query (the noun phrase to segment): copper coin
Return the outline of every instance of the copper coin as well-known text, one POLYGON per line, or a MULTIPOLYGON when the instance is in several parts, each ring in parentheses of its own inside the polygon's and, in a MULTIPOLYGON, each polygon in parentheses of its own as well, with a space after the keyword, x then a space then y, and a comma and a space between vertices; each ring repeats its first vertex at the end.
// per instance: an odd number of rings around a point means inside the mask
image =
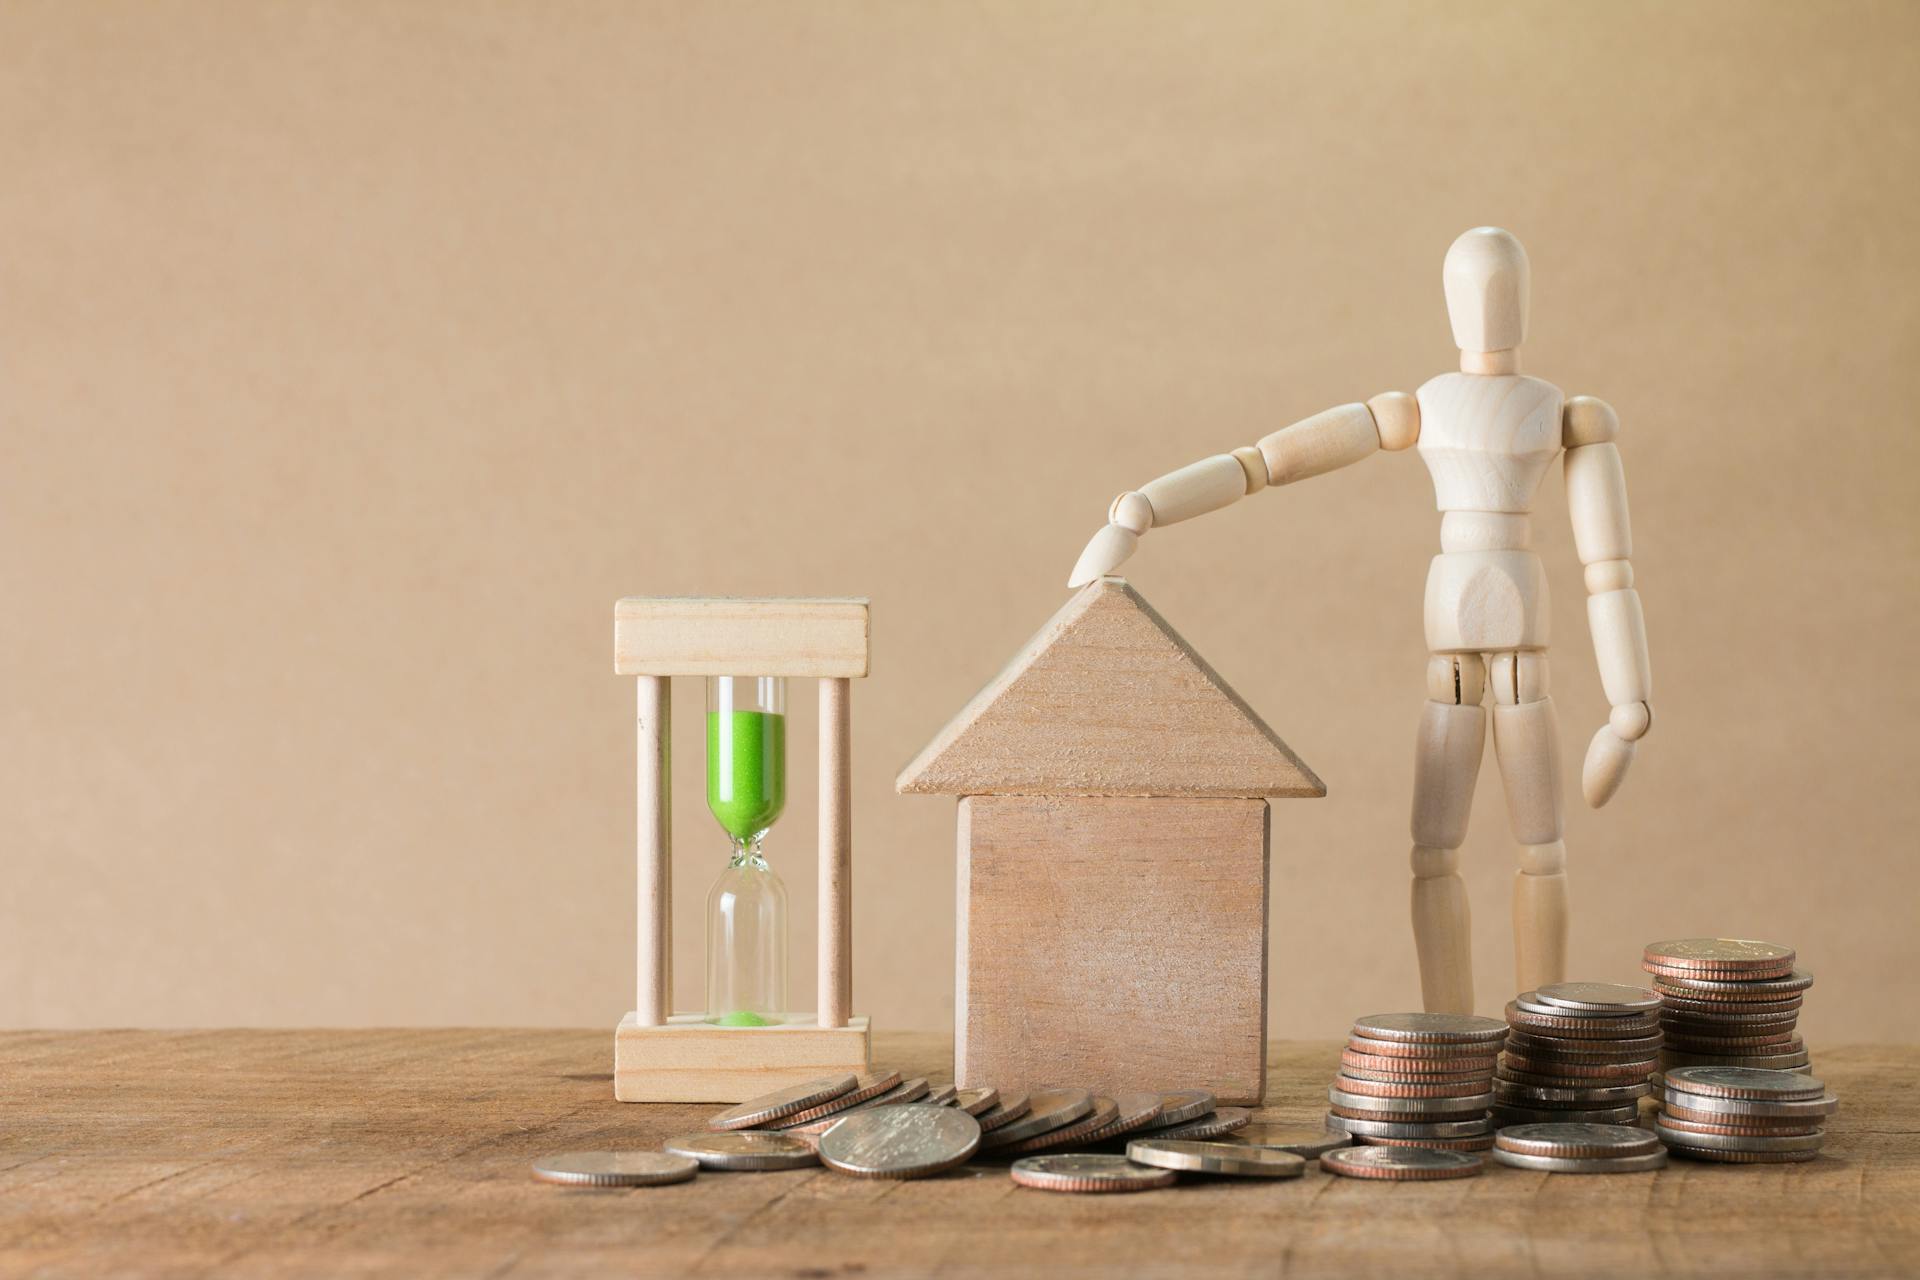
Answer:
POLYGON ((1343 1120, 1369 1120, 1424 1124, 1454 1121, 1464 1118, 1475 1118, 1489 1108, 1484 1108, 1476 1112, 1394 1111, 1390 1112, 1352 1108, 1334 1102, 1328 1108, 1330 1116, 1343 1120))
POLYGON ((1530 1057, 1514 1053, 1502 1054, 1499 1065, 1515 1072, 1548 1075, 1601 1078, 1643 1078, 1657 1066, 1657 1058, 1651 1057, 1625 1062, 1530 1057))
POLYGON ((1484 1163, 1480 1157, 1466 1152, 1440 1151, 1425 1148, 1370 1145, 1339 1149, 1326 1153, 1319 1158, 1324 1171, 1346 1177, 1392 1181, 1416 1181, 1439 1180, 1474 1176, 1482 1172, 1484 1163))
POLYGON ((1723 981, 1654 975, 1653 988, 1664 995, 1673 994, 1689 999, 1738 1002, 1775 1000, 1803 993, 1813 985, 1813 975, 1798 971, 1783 978, 1748 981, 1723 981))
POLYGON ((1705 1053, 1727 1052, 1738 1054, 1793 1052, 1805 1046, 1797 1032, 1789 1031, 1760 1036, 1735 1036, 1713 1037, 1704 1036, 1670 1037, 1664 1047, 1680 1052, 1705 1053))
POLYGON ((1576 1039, 1529 1033, 1517 1029, 1510 1031, 1505 1047, 1506 1051, 1528 1056, 1549 1055, 1559 1058, 1575 1058, 1624 1061, 1647 1057, 1659 1049, 1666 1039, 1660 1031, 1645 1036, 1599 1039, 1576 1039))
POLYGON ((1057 1088, 1036 1090, 1030 1095, 1030 1108, 1027 1114, 989 1132, 982 1145, 991 1148, 1001 1148, 1071 1124, 1085 1116, 1094 1109, 1093 1095, 1085 1089, 1057 1088))
POLYGON ((1816 1150, 1794 1151, 1742 1151, 1716 1150, 1676 1145, 1668 1149, 1672 1155, 1691 1159, 1727 1163, 1745 1163, 1750 1164, 1807 1162, 1818 1158, 1820 1153, 1816 1150))
POLYGON ((711 1117, 707 1122, 709 1129, 724 1130, 754 1127, 782 1119, 851 1091, 858 1084, 858 1076, 846 1074, 809 1080, 743 1102, 711 1117))
POLYGON ((847 1115, 884 1107, 916 1102, 924 1098, 930 1089, 925 1078, 914 1078, 902 1081, 889 1090, 839 1111, 833 1112, 803 1123, 784 1123, 775 1127, 781 1132, 804 1136, 809 1134, 819 1136, 847 1115))
POLYGON ((1028 1114, 1030 1107, 1030 1099, 1027 1093, 1001 1094, 992 1109, 976 1114, 984 1133, 990 1133, 1028 1114))
POLYGON ((1616 1157, 1649 1154, 1659 1150, 1661 1144, 1654 1134, 1634 1126, 1575 1123, 1538 1123, 1506 1127, 1500 1131, 1496 1144, 1500 1149, 1520 1154, 1566 1158, 1616 1157))
POLYGON ((1130 1162, 1125 1156, 1084 1154, 1027 1157, 1014 1162, 1010 1170, 1012 1180, 1023 1187, 1058 1192, 1083 1193, 1122 1193, 1143 1191, 1170 1186, 1177 1180, 1172 1170, 1156 1169, 1130 1162))
POLYGON ((1546 1088, 1581 1090, 1645 1083, 1653 1071, 1652 1066, 1629 1076, 1606 1077, 1572 1076, 1562 1074, 1521 1072, 1504 1067, 1496 1078, 1518 1085, 1546 1088))
POLYGON ((1506 1028, 1497 1020, 1473 1015, 1423 1012, 1367 1015, 1354 1021, 1353 1034, 1366 1038, 1415 1043, 1455 1043, 1496 1044, 1505 1037, 1506 1028))
POLYGON ((1814 1123, 1794 1123, 1783 1125, 1764 1124, 1748 1125, 1719 1124, 1681 1119, 1663 1111, 1658 1118, 1660 1125, 1677 1131, 1726 1136, 1761 1136, 1773 1134, 1802 1135, 1820 1131, 1822 1127, 1814 1123))
POLYGON ((1335 1086, 1347 1093, 1377 1097, 1414 1099, 1468 1097, 1486 1093, 1489 1087, 1485 1076, 1462 1082, 1444 1082, 1422 1083, 1399 1081, 1377 1081, 1357 1078, 1344 1072, 1335 1078, 1335 1086))
POLYGON ((1664 1068, 1680 1068, 1696 1066, 1727 1066, 1780 1071, 1795 1071, 1810 1065, 1810 1055, 1803 1049, 1793 1053, 1770 1055, 1692 1054, 1664 1050, 1660 1058, 1664 1068))
POLYGON ((1494 1135, 1489 1134, 1476 1137, 1460 1138, 1396 1138, 1376 1136, 1354 1135, 1354 1141, 1359 1144, 1398 1147, 1416 1147, 1425 1149, 1476 1152, 1491 1150, 1495 1144, 1494 1135))
POLYGON ((1163 1112, 1162 1095, 1143 1091, 1114 1095, 1116 1114, 1111 1123, 1087 1133, 1083 1140, 1089 1144, 1105 1141, 1157 1123, 1163 1112))
POLYGON ((1381 1056, 1429 1061, 1442 1061, 1452 1059, 1490 1057, 1499 1048, 1500 1042, 1496 1040, 1470 1042, 1455 1044, 1409 1042, 1372 1038, 1356 1034, 1348 1042, 1348 1050, 1370 1056, 1381 1056))
POLYGON ((1631 1124, 1639 1118, 1639 1106, 1635 1103, 1620 1106, 1606 1107, 1530 1107, 1499 1104, 1492 1110, 1495 1121, 1500 1128, 1527 1123, 1558 1123, 1579 1122, 1605 1124, 1631 1124))
POLYGON ((1395 1076, 1466 1076, 1491 1070, 1495 1063, 1494 1055, 1437 1060, 1366 1054, 1349 1049, 1341 1054, 1341 1067, 1352 1070, 1368 1070, 1395 1076))
POLYGON ((1650 943, 1643 950, 1643 964, 1685 970, 1720 970, 1736 972, 1744 976, 1760 976, 1763 971, 1780 969, 1779 977, 1790 971, 1797 956, 1793 948, 1758 940, 1722 938, 1693 938, 1650 943))
POLYGON ((1162 1110, 1158 1123, 1162 1125, 1171 1125, 1195 1119, 1212 1112, 1216 1105, 1216 1097, 1211 1091, 1200 1089, 1165 1092, 1161 1095, 1162 1110))
POLYGON ((926 1096, 920 1100, 927 1105, 951 1105, 957 1097, 959 1091, 952 1082, 938 1086, 931 1086, 926 1096))
POLYGON ((1584 982, 1562 982, 1540 987, 1537 992, 1539 1000, 1547 1005, 1608 1014, 1623 1014, 1658 1010, 1662 1003, 1661 994, 1644 988, 1620 984, 1584 982))
POLYGON ((1413 1084, 1433 1084, 1456 1083, 1479 1081, 1483 1083, 1491 1077, 1493 1068, 1462 1073, 1430 1074, 1413 1074, 1375 1070, 1343 1064, 1339 1075, 1350 1078, 1382 1082, 1399 1082, 1413 1084))
POLYGON ((1665 1008, 1672 1013, 1728 1021, 1747 1018, 1760 1018, 1794 1012, 1803 1007, 1805 999, 1803 995, 1796 994, 1775 1000, 1739 1002, 1674 995, 1666 997, 1665 1008))
POLYGON ((995 1108, 998 1104, 1000 1095, 994 1087, 979 1087, 958 1090, 954 1105, 978 1117, 995 1108))
POLYGON ((1419 1122, 1350 1117, 1329 1113, 1324 1122, 1328 1130, 1346 1133, 1355 1137, 1426 1138, 1449 1138, 1490 1136, 1494 1131, 1494 1123, 1490 1116, 1484 1114, 1463 1119, 1459 1118, 1419 1122))
POLYGON ((1584 1105, 1615 1104, 1646 1096, 1649 1090, 1646 1083, 1587 1087, 1566 1087, 1519 1084, 1495 1078, 1493 1089, 1495 1098, 1528 1106, 1559 1102, 1584 1105))
POLYGON ((1664 1086, 1667 1091, 1727 1098, 1747 1098, 1777 1101, 1800 1100, 1819 1097, 1826 1092, 1824 1083, 1816 1078, 1791 1072, 1724 1066, 1692 1066, 1672 1069, 1664 1073, 1664 1086))
POLYGON ((1652 1014, 1600 1017, 1557 1016, 1525 1012, 1511 1001, 1506 1008, 1508 1022, 1514 1027, 1530 1030, 1549 1031, 1560 1036, 1577 1039, 1595 1039, 1643 1037, 1661 1028, 1659 1018, 1652 1014))
POLYGON ((901 1083, 899 1071, 889 1070, 858 1076, 853 1090, 820 1104, 771 1122, 776 1128, 789 1128, 849 1109, 891 1091, 901 1083))
POLYGON ((1042 1151, 1083 1144, 1093 1132, 1113 1123, 1118 1118, 1118 1109, 1113 1097, 1095 1095, 1093 1099, 1093 1107, 1087 1114, 1068 1124, 1015 1142, 994 1144, 994 1150, 1008 1154, 1019 1154, 1042 1151))
POLYGON ((1137 1131, 1133 1136, 1144 1138, 1203 1140, 1217 1138, 1244 1128, 1251 1122, 1251 1112, 1245 1108, 1233 1107, 1219 1107, 1203 1116, 1175 1125, 1149 1128, 1137 1131))
POLYGON ((1750 1099, 1733 1099, 1669 1092, 1663 1101, 1662 1110, 1682 1118, 1705 1122, 1725 1122, 1728 1117, 1744 1117, 1737 1123, 1752 1123, 1751 1117, 1804 1121, 1831 1114, 1838 1110, 1838 1099, 1831 1094, 1809 1099, 1785 1101, 1766 1101, 1750 1099))

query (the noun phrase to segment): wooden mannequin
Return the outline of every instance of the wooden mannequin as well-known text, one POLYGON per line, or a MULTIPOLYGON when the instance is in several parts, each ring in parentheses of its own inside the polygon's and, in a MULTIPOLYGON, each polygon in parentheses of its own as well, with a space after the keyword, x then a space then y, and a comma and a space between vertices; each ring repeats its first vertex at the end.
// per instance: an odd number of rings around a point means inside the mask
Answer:
POLYGON ((1618 788, 1652 719, 1650 665, 1640 602, 1633 585, 1627 501, 1614 412, 1588 396, 1565 400, 1557 386, 1519 374, 1518 351, 1526 332, 1530 267, 1522 244, 1505 230, 1482 226, 1460 236, 1445 254, 1443 284, 1461 369, 1430 379, 1414 396, 1394 391, 1303 419, 1247 447, 1198 462, 1119 497, 1073 570, 1069 586, 1079 586, 1117 568, 1147 531, 1229 505, 1244 495, 1344 467, 1377 451, 1417 447, 1432 476, 1441 522, 1441 554, 1432 560, 1425 597, 1429 697, 1417 731, 1412 812, 1412 915, 1426 1009, 1468 1013, 1473 1005, 1468 904, 1457 864, 1489 723, 1482 697, 1492 686, 1492 736, 1520 854, 1513 906, 1518 983, 1522 990, 1563 979, 1568 915, 1558 741, 1548 678, 1548 609, 1545 570, 1529 548, 1531 499, 1548 466, 1563 450, 1570 516, 1589 594, 1588 618, 1611 717, 1592 739, 1583 768, 1583 791, 1591 806, 1603 806, 1618 788))

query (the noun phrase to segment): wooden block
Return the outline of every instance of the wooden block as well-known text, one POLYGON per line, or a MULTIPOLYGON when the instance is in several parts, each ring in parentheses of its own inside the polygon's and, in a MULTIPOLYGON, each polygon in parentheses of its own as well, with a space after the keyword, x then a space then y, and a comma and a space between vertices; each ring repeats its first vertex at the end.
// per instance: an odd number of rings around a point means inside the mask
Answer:
POLYGON ((1072 598, 904 769, 895 782, 900 792, 966 795, 993 794, 1253 796, 1324 796, 1321 781, 1192 648, 1121 578, 1097 580, 1072 598))
POLYGON ((1139 491, 1152 506, 1154 528, 1169 525, 1230 505, 1248 492, 1246 473, 1238 460, 1228 453, 1207 458, 1147 483, 1139 491))
POLYGON ((1517 237, 1498 227, 1474 227, 1458 237, 1448 249, 1443 264, 1443 283, 1450 322, 1457 347, 1464 352, 1497 352, 1519 347, 1525 341, 1529 300, 1530 268, 1526 252, 1517 237))
POLYGON ((644 1027, 630 1013, 616 1028, 614 1089, 617 1101, 734 1103, 818 1076, 842 1072, 863 1073, 870 1066, 868 1020, 863 1016, 850 1018, 844 1027, 821 1027, 813 1013, 791 1014, 781 1026, 751 1028, 720 1027, 707 1022, 702 1014, 675 1014, 664 1026, 644 1027))
POLYGON ((1281 485, 1316 476, 1359 461, 1381 448, 1381 434, 1372 412, 1364 402, 1334 407, 1271 433, 1257 443, 1267 465, 1269 484, 1281 485))
POLYGON ((822 678, 867 676, 869 659, 869 601, 858 598, 622 598, 615 607, 615 671, 619 674, 666 676, 757 675, 822 678))
POLYGON ((1546 573, 1538 557, 1526 550, 1447 552, 1434 558, 1429 569, 1424 604, 1426 642, 1431 652, 1493 652, 1546 647, 1550 632, 1546 573))
POLYGON ((1623 466, 1617 446, 1610 442, 1575 447, 1565 454, 1564 469, 1568 508, 1577 551, 1582 564, 1630 559, 1632 552, 1629 509, 1623 466))
POLYGON ((963 1086, 991 1084, 1005 1091, 1071 1082, 1101 1092, 1208 1087, 1225 1103, 1258 1103, 1264 1091, 1268 873, 1268 805, 1259 799, 975 796, 960 800, 955 1075, 963 1086))

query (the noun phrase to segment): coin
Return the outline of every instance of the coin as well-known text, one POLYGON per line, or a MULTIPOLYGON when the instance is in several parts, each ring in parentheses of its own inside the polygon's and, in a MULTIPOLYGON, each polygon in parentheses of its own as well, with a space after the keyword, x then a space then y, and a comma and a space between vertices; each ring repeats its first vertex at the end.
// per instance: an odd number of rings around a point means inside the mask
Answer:
POLYGON ((1195 1119, 1212 1111, 1216 1105, 1215 1095, 1207 1090, 1197 1089, 1162 1093, 1162 1110, 1158 1121, 1163 1125, 1172 1125, 1195 1119))
POLYGON ((699 1168, 697 1161, 684 1156, 654 1151, 608 1151, 604 1152, 570 1152, 543 1158, 532 1163, 532 1175, 536 1180, 563 1185, 591 1187, 627 1187, 661 1185, 686 1181, 694 1177, 699 1168))
POLYGON ((1170 1126, 1156 1127, 1140 1131, 1138 1136, 1160 1139, 1186 1139, 1201 1140, 1219 1137, 1245 1127, 1251 1122, 1251 1112, 1245 1108, 1233 1107, 1220 1107, 1198 1118, 1170 1126))
POLYGON ((784 1122, 775 1126, 779 1131, 800 1135, 821 1135, 844 1115, 885 1107, 920 1101, 928 1095, 929 1087, 924 1077, 905 1080, 883 1093, 847 1108, 803 1123, 784 1122))
POLYGON ((1642 1080, 1659 1065, 1656 1058, 1639 1059, 1627 1062, 1529 1057, 1508 1053, 1502 1055, 1500 1062, 1502 1069, 1519 1076, 1529 1074, 1545 1077, 1579 1077, 1597 1080, 1618 1079, 1642 1080))
POLYGON ((1343 1072, 1336 1077, 1336 1085, 1346 1092, 1378 1097, 1425 1098, 1463 1097, 1485 1093, 1488 1088, 1488 1076, 1478 1076, 1470 1080, 1458 1082, 1375 1081, 1352 1076, 1343 1072))
POLYGON ((888 1070, 859 1076, 853 1089, 819 1104, 770 1122, 775 1128, 791 1128, 853 1107, 888 1093, 901 1083, 899 1071, 888 1070))
POLYGON ((1398 1082, 1412 1084, 1438 1084, 1477 1081, 1484 1082, 1491 1077, 1493 1068, 1491 1063, 1486 1067, 1458 1073, 1412 1073, 1403 1071, 1379 1070, 1349 1064, 1343 1059, 1340 1075, 1347 1078, 1383 1082, 1398 1082))
POLYGON ((986 1142, 989 1147, 1003 1147, 1070 1124, 1093 1111, 1093 1095, 1084 1089, 1064 1088, 1038 1090, 1031 1092, 1027 1114, 988 1131, 986 1142))
POLYGON ((1578 1039, 1596 1039, 1642 1037, 1660 1029, 1660 1019, 1652 1013, 1584 1017, 1564 1008, 1555 1015, 1522 1010, 1517 1001, 1506 1005, 1506 1016, 1510 1026, 1536 1031, 1548 1031, 1560 1037, 1578 1039))
POLYGON ((1698 1020, 1719 1023, 1733 1023, 1794 1013, 1804 1006, 1804 996, 1798 994, 1771 1001, 1740 1003, 1711 999, 1697 999, 1677 995, 1665 997, 1665 1008, 1675 1020, 1698 1020))
POLYGON ((1459 1043, 1495 1044, 1505 1037, 1506 1026, 1494 1019, 1469 1015, 1438 1013, 1367 1014, 1352 1025, 1356 1034, 1372 1039, 1419 1043, 1459 1043))
POLYGON ((965 1162, 980 1146, 981 1132, 976 1118, 950 1107, 911 1103, 851 1112, 820 1137, 819 1159, 835 1171, 862 1177, 903 1179, 922 1177, 943 1172, 965 1162))
POLYGON ((1597 1174, 1629 1173, 1651 1171, 1666 1167, 1668 1156, 1666 1149, 1638 1155, 1580 1158, 1532 1155, 1496 1148, 1493 1154, 1495 1161, 1517 1168, 1556 1173, 1597 1174))
POLYGON ((1803 1151, 1818 1150, 1824 1142, 1824 1128, 1815 1128, 1811 1133, 1791 1134, 1718 1135, 1692 1130, 1677 1130, 1656 1121, 1656 1135, 1670 1147, 1740 1151, 1803 1151))
POLYGON ((722 1130, 748 1128, 785 1118, 851 1091, 857 1086, 857 1076, 846 1074, 810 1080, 745 1101, 710 1118, 708 1124, 709 1129, 722 1130))
POLYGON ((1710 1120, 1716 1116, 1759 1116, 1775 1118, 1801 1118, 1833 1114, 1838 1108, 1838 1099, 1829 1093, 1818 1098, 1786 1101, 1765 1101, 1749 1099, 1734 1099, 1669 1092, 1664 1101, 1664 1109, 1684 1118, 1710 1120))
POLYGON ((1000 1100, 998 1090, 992 1087, 978 1087, 958 1090, 954 1105, 978 1117, 995 1108, 1000 1100))
POLYGON ((1683 993, 1695 993, 1699 996, 1714 996, 1731 1000, 1759 999, 1764 1000, 1808 990, 1814 982, 1813 974, 1797 970, 1783 977, 1768 979, 1741 979, 1725 977, 1654 975, 1653 982, 1656 990, 1669 989, 1683 993))
POLYGON ((1324 1152, 1351 1144, 1354 1136, 1344 1131, 1323 1131, 1266 1123, 1248 1125, 1234 1134, 1235 1140, 1250 1146, 1286 1151, 1313 1160, 1324 1152))
POLYGON ((1223 1142, 1170 1139, 1138 1139, 1127 1144, 1127 1158, 1137 1163, 1167 1169, 1204 1174, 1280 1178, 1299 1177, 1304 1173, 1305 1161, 1300 1155, 1271 1148, 1223 1142))
POLYGON ((1826 1091, 1823 1082, 1816 1078, 1791 1072, 1724 1066, 1687 1066, 1675 1068, 1664 1073, 1664 1087, 1671 1091, 1720 1097, 1780 1100, 1797 1100, 1820 1097, 1826 1091))
POLYGON ((693 1134, 669 1140, 664 1144, 664 1151, 694 1159, 704 1168, 719 1170, 770 1170, 795 1168, 816 1165, 818 1160, 813 1146, 799 1138, 771 1131, 742 1130, 693 1134))
POLYGON ((930 1086, 929 1092, 922 1101, 929 1105, 950 1105, 956 1099, 958 1091, 955 1085, 949 1083, 937 1086, 930 1086))
POLYGON ((1650 1056, 1660 1048, 1665 1040, 1663 1032, 1656 1029, 1652 1034, 1628 1037, 1592 1038, 1573 1039, 1512 1028, 1507 1038, 1504 1051, 1529 1055, 1551 1055, 1557 1058, 1572 1058, 1602 1060, 1628 1060, 1650 1056))
POLYGON ((1358 1137, 1423 1138, 1464 1138, 1491 1135, 1494 1130, 1494 1122, 1485 1116, 1462 1120, 1445 1120, 1429 1122, 1410 1122, 1379 1119, 1361 1119, 1329 1114, 1324 1122, 1329 1129, 1358 1137))
POLYGON ((977 1117, 984 1133, 992 1132, 1027 1115, 1030 1109, 1030 1096, 1023 1092, 1009 1095, 1001 1095, 996 1103, 990 1110, 979 1113, 977 1117))
POLYGON ((1131 1092, 1117 1095, 1113 1098, 1116 1114, 1110 1122, 1088 1132, 1083 1140, 1089 1144, 1108 1140, 1160 1122, 1163 1107, 1162 1094, 1146 1092, 1131 1092))
POLYGON ((1495 1099, 1527 1105, 1559 1102, 1580 1104, 1619 1103, 1646 1096, 1650 1090, 1645 1083, 1588 1087, 1569 1087, 1520 1084, 1498 1078, 1492 1083, 1495 1099))
POLYGON ((1093 1107, 1086 1115, 1066 1125, 1011 1143, 988 1141, 990 1147, 1011 1154, 1041 1151, 1091 1142, 1089 1135, 1115 1122, 1118 1117, 1117 1105, 1111 1097, 1095 1095, 1093 1107))
POLYGON ((1728 1163, 1791 1163, 1811 1161, 1819 1157, 1818 1150, 1790 1151, 1733 1151, 1676 1145, 1669 1148, 1671 1154, 1689 1159, 1728 1163))
POLYGON ((1640 1111, 1636 1103, 1622 1106, 1586 1108, 1574 1107, 1553 1108, 1510 1105, 1496 1105, 1493 1109, 1494 1121, 1502 1128, 1525 1123, 1572 1123, 1629 1124, 1637 1120, 1640 1111))
POLYGON ((1345 1148, 1327 1152, 1319 1158, 1323 1171, 1347 1177, 1393 1181, 1427 1181, 1475 1176, 1483 1170, 1483 1159, 1470 1153, 1375 1145, 1345 1148))
POLYGON ((1494 1135, 1490 1133, 1474 1137, 1462 1138, 1398 1138, 1355 1135, 1354 1141, 1358 1144, 1397 1147, 1414 1147, 1435 1150, 1482 1152, 1493 1149, 1495 1142, 1494 1135))
MULTIPOLYGON (((1792 1135, 1812 1133, 1822 1128, 1812 1119, 1802 1123, 1752 1118, 1756 1124, 1723 1124, 1684 1120, 1663 1111, 1655 1115, 1659 1124, 1681 1133, 1702 1133, 1732 1136, 1792 1135)), ((1739 1117, 1721 1117, 1728 1120, 1735 1120, 1739 1117)))
POLYGON ((1049 1191, 1087 1193, 1120 1193, 1144 1191, 1173 1185, 1177 1178, 1172 1171, 1138 1165, 1121 1155, 1078 1154, 1025 1157, 1014 1162, 1010 1170, 1012 1180, 1021 1186, 1049 1191))
POLYGON ((1499 1149, 1522 1154, 1580 1159, 1644 1154, 1658 1149, 1658 1140, 1645 1130, 1629 1126, 1574 1123, 1535 1123, 1507 1127, 1499 1132, 1496 1145, 1499 1149))
POLYGON ((1445 1062, 1452 1059, 1490 1057, 1499 1050, 1499 1042, 1491 1039, 1458 1043, 1400 1041, 1367 1037, 1356 1033, 1350 1037, 1347 1047, 1349 1051, 1367 1055, 1410 1059, 1428 1062, 1445 1062))
POLYGON ((1644 988, 1620 984, 1585 982, 1565 982, 1540 987, 1537 993, 1541 1001, 1552 1006, 1609 1013, 1626 1013, 1658 1010, 1662 1004, 1662 996, 1644 988))
POLYGON ((1696 938, 1650 943, 1643 950, 1643 965, 1686 970, 1719 970, 1754 976, 1781 976, 1790 971, 1797 956, 1792 948, 1757 940, 1717 938, 1696 938), (1778 969, 1779 974, 1766 972, 1778 969))
POLYGON ((1660 1056, 1663 1066, 1679 1069, 1692 1066, 1734 1066, 1751 1069, 1788 1071, 1807 1066, 1810 1061, 1809 1054, 1803 1049, 1792 1053, 1776 1055, 1701 1054, 1666 1051, 1660 1056))
POLYGON ((1329 1085, 1328 1100, 1337 1106, 1365 1113, 1413 1113, 1448 1115, 1486 1110, 1492 1104, 1495 1095, 1485 1092, 1463 1097, 1437 1098, 1386 1098, 1350 1093, 1335 1085, 1329 1085))

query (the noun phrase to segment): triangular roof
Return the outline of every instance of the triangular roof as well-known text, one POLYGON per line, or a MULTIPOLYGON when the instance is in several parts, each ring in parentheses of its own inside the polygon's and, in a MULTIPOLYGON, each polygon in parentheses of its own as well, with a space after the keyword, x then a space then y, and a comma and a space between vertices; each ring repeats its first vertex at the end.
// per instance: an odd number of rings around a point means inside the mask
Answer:
POLYGON ((895 788, 902 793, 1313 797, 1326 794, 1320 779, 1124 579, 1108 577, 1090 584, 1075 595, 898 775, 895 788))

